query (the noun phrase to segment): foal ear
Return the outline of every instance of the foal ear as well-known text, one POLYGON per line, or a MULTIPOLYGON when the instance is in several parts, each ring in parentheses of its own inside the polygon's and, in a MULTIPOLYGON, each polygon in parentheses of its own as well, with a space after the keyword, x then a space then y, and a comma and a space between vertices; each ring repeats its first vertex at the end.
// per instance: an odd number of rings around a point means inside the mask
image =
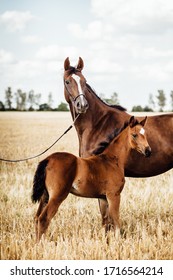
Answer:
POLYGON ((84 67, 84 63, 81 57, 79 57, 78 63, 76 67, 77 70, 82 71, 84 67))
POLYGON ((129 126, 132 128, 135 124, 135 117, 133 116, 132 115, 129 121, 129 126))
POLYGON ((147 116, 139 123, 144 127, 145 125, 147 120, 147 116))
POLYGON ((64 62, 64 69, 65 71, 69 69, 70 68, 70 64, 69 57, 67 57, 64 62))

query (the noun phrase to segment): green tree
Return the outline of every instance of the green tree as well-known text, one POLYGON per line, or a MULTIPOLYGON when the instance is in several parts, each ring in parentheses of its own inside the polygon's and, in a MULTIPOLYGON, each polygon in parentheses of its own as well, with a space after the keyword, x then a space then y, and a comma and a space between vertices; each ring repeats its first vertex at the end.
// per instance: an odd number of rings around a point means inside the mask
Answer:
POLYGON ((15 94, 16 96, 16 109, 20 111, 22 111, 26 110, 27 98, 27 94, 20 89, 19 88, 15 94))
POLYGON ((140 105, 136 105, 138 106, 133 106, 132 108, 132 112, 153 112, 153 109, 146 105, 147 106, 143 107, 140 105))
POLYGON ((5 107, 10 110, 12 110, 12 101, 13 97, 11 87, 10 88, 9 86, 5 92, 5 107))
POLYGON ((58 107, 57 110, 58 111, 69 111, 68 106, 66 103, 61 102, 58 107))
POLYGON ((2 101, 0 101, 0 111, 5 111, 5 107, 2 101))
POLYGON ((48 100, 47 104, 48 104, 51 109, 53 104, 53 99, 51 91, 48 96, 48 100))
POLYGON ((114 104, 118 105, 119 104, 118 93, 114 92, 111 96, 110 98, 105 98, 104 94, 100 94, 100 98, 108 104, 112 105, 116 105, 114 104))
POLYGON ((118 105, 119 103, 118 93, 114 92, 111 96, 111 100, 112 104, 114 104, 118 105))
POLYGON ((160 112, 162 112, 166 104, 166 98, 165 94, 163 90, 158 90, 158 95, 156 96, 158 100, 158 104, 160 112))
POLYGON ((36 95, 35 93, 35 104, 38 106, 40 106, 41 98, 41 93, 37 93, 36 95))
POLYGON ((27 102, 29 106, 29 110, 31 111, 34 110, 35 100, 35 95, 34 90, 30 90, 28 94, 27 102))
POLYGON ((143 107, 143 111, 146 112, 153 112, 153 109, 150 107, 146 105, 147 106, 143 107))
POLYGON ((155 108, 155 103, 154 99, 153 94, 150 93, 149 95, 149 99, 148 102, 150 107, 154 110, 155 108))
POLYGON ((132 112, 142 112, 143 111, 143 107, 142 109, 141 105, 136 105, 138 106, 133 106, 132 108, 132 112))
POLYGON ((52 110, 47 103, 42 103, 44 104, 39 105, 39 111, 51 111, 52 110))

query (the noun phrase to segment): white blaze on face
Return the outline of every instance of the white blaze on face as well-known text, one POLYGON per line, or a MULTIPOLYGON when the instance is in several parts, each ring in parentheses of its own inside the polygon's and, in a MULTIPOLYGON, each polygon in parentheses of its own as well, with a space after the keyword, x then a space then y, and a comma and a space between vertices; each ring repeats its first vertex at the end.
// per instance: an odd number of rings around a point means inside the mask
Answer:
POLYGON ((80 77, 74 74, 73 73, 72 77, 76 82, 78 86, 79 94, 80 95, 82 96, 80 96, 81 104, 84 106, 85 105, 84 100, 82 88, 80 82, 80 77))
POLYGON ((145 133, 145 131, 142 127, 140 130, 140 134, 144 135, 145 133))

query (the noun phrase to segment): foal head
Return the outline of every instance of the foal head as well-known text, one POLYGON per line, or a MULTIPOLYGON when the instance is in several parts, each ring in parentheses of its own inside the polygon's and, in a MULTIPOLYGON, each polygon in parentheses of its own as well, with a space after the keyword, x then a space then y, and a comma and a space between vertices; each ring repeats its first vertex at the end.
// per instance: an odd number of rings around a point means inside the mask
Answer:
POLYGON ((147 117, 146 117, 141 121, 140 122, 132 116, 129 121, 129 138, 130 144, 132 149, 136 150, 140 153, 144 155, 145 157, 149 157, 151 154, 151 149, 149 145, 147 140, 145 131, 144 127, 146 123, 147 117))
POLYGON ((85 96, 86 80, 82 74, 82 70, 84 66, 83 60, 79 57, 78 63, 76 67, 74 67, 70 66, 70 62, 68 57, 67 57, 64 62, 64 81, 65 97, 67 102, 72 104, 77 114, 84 113, 87 111, 88 107, 88 103, 85 96))

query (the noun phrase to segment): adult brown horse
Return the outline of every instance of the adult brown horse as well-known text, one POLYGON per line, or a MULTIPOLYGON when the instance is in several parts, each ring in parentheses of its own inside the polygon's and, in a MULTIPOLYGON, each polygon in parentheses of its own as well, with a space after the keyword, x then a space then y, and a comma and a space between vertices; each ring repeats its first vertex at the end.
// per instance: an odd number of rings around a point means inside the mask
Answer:
MULTIPOLYGON (((80 57, 76 67, 72 67, 70 64, 69 58, 66 58, 64 62, 64 90, 65 98, 69 105, 73 120, 77 114, 81 114, 75 122, 75 126, 79 140, 79 155, 82 157, 86 157, 95 153, 96 148, 100 142, 105 140, 105 136, 111 132, 114 127, 120 128, 124 122, 128 120, 130 116, 121 106, 111 106, 103 102, 96 94, 86 81, 86 80, 82 73, 84 65, 83 61, 80 57)), ((149 116, 146 127, 148 137, 148 141, 152 150, 152 156, 149 158, 141 158, 137 152, 133 150, 130 153, 125 168, 125 176, 130 177, 148 177, 160 174, 172 168, 173 166, 173 114, 166 114, 162 115, 149 116)), ((106 211, 107 201, 102 199, 99 204, 104 224, 104 218, 106 211)), ((137 120, 141 120, 140 116, 137 120)))
POLYGON ((69 153, 61 152, 52 154, 39 163, 34 178, 32 198, 33 202, 40 201, 40 204, 36 216, 36 238, 38 242, 42 235, 46 230, 51 220, 57 212, 60 205, 65 200, 69 193, 82 197, 96 198, 100 198, 104 195, 107 199, 108 203, 106 226, 106 231, 112 227, 115 230, 120 229, 119 215, 120 195, 125 183, 124 172, 124 168, 127 157, 130 150, 134 149, 148 158, 151 153, 151 149, 148 144, 144 127, 146 121, 145 117, 140 123, 132 116, 128 122, 126 122, 120 131, 115 130, 113 134, 110 135, 108 141, 105 143, 104 150, 101 154, 95 156, 91 156, 87 158, 81 158, 69 153), (47 201, 45 204, 45 197, 47 201))

